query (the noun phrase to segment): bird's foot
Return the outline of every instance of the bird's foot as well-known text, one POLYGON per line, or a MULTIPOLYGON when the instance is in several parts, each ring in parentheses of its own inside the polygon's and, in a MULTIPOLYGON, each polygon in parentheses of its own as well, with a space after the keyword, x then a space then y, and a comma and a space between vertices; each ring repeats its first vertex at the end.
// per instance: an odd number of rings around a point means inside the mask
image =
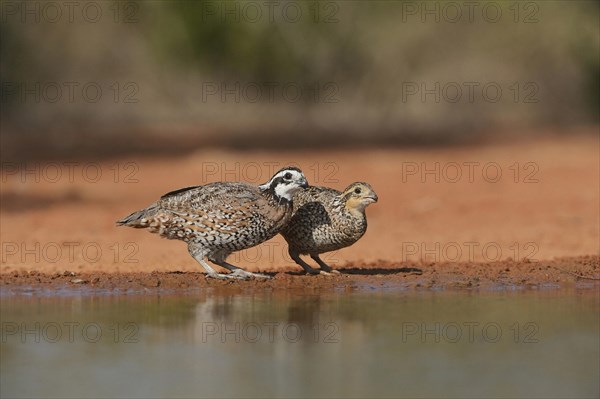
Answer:
POLYGON ((244 280, 248 278, 240 275, 236 275, 235 273, 224 274, 220 273, 210 273, 206 275, 209 277, 221 280, 244 280))
POLYGON ((319 265, 321 273, 326 272, 324 273, 333 274, 340 274, 340 272, 334 269, 322 261, 318 257, 316 258, 312 258, 315 259, 319 264, 319 265))
POLYGON ((238 276, 233 278, 246 279, 252 278, 265 279, 270 279, 271 277, 267 275, 259 273, 248 272, 242 269, 236 269, 236 270, 228 275, 233 276, 238 276))
POLYGON ((305 269, 306 274, 309 275, 316 275, 331 276, 335 273, 339 273, 338 274, 340 273, 336 271, 328 271, 321 269, 316 269, 310 268, 312 269, 305 269))
POLYGON ((307 275, 318 275, 323 273, 321 272, 323 271, 308 267, 305 267, 304 270, 307 275))

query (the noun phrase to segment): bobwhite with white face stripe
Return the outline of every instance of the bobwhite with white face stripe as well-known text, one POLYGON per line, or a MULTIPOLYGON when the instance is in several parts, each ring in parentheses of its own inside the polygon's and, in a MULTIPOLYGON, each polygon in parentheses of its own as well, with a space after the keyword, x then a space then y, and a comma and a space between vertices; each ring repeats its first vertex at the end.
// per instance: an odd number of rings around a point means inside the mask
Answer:
POLYGON ((369 204, 379 201, 377 195, 369 184, 362 182, 351 183, 343 192, 324 187, 312 186, 305 190, 296 192, 293 199, 294 216, 284 228, 281 233, 288 243, 290 257, 308 273, 313 274, 325 273, 335 271, 319 258, 319 254, 340 249, 352 245, 363 236, 367 228, 365 209, 369 204), (320 270, 314 269, 300 258, 300 254, 307 254, 320 265, 320 270))
POLYGON ((288 167, 280 170, 266 183, 259 186, 238 182, 219 182, 177 190, 166 194, 153 204, 118 221, 117 224, 137 228, 144 228, 165 238, 185 241, 188 245, 188 251, 204 268, 209 276, 222 279, 230 278, 245 279, 249 277, 257 277, 268 278, 268 276, 256 273, 251 273, 226 262, 226 258, 233 252, 253 247, 273 237, 285 226, 292 216, 293 208, 292 202, 294 194, 308 186, 305 176, 299 168, 288 167), (219 274, 206 262, 205 258, 218 265, 230 270, 229 274, 219 274))

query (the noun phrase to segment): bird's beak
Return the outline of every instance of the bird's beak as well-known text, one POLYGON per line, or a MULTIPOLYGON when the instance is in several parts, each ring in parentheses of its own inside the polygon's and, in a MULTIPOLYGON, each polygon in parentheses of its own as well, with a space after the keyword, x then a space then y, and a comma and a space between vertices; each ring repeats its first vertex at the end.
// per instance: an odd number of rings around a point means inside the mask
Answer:
POLYGON ((308 188, 309 187, 308 183, 306 179, 305 179, 300 182, 300 187, 304 189, 308 188))
POLYGON ((368 203, 374 203, 378 202, 378 197, 374 192, 373 194, 364 198, 366 199, 368 203))

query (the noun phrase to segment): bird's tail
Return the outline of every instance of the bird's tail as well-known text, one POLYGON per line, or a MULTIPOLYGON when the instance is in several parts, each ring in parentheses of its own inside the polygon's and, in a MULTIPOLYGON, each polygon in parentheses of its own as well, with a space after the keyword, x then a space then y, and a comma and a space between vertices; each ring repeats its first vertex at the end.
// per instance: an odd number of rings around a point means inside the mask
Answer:
POLYGON ((145 228, 149 226, 150 222, 153 218, 153 216, 157 214, 158 208, 158 204, 154 204, 146 208, 135 212, 121 219, 116 222, 117 226, 127 226, 137 228, 145 228))

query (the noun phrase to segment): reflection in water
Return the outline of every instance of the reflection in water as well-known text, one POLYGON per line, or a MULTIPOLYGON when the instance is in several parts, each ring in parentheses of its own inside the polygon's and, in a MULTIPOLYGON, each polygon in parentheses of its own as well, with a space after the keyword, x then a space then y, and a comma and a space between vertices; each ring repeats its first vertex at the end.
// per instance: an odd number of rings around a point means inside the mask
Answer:
POLYGON ((599 396, 599 297, 597 291, 495 294, 443 293, 288 295, 223 296, 206 294, 193 296, 1 298, 0 315, 2 324, 0 372, 0 396, 172 397, 313 396, 362 397, 369 396, 408 397, 579 397, 599 396))

